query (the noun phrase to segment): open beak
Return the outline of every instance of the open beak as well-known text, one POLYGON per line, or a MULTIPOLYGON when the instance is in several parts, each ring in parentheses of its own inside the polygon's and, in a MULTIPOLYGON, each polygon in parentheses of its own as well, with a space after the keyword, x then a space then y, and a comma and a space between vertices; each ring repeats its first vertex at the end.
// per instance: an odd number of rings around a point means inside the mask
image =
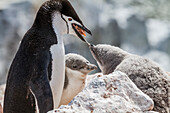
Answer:
POLYGON ((88 33, 88 34, 92 35, 91 31, 86 28, 85 26, 82 26, 75 23, 72 23, 72 26, 74 30, 77 35, 82 41, 86 42, 86 40, 84 38, 83 36, 85 36, 86 37, 86 33, 88 33), (82 36, 82 35, 84 35, 82 36))

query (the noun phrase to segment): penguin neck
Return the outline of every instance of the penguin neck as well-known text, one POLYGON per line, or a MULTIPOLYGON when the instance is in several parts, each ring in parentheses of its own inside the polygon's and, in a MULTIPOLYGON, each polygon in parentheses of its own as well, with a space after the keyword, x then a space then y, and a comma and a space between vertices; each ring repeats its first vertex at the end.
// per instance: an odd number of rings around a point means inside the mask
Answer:
MULTIPOLYGON (((85 74, 77 70, 73 70, 67 67, 66 66, 66 71, 68 79, 69 82, 73 82, 70 84, 75 84, 75 87, 77 83, 84 83, 86 79, 87 74, 85 74)), ((79 85, 78 84, 78 86, 79 86, 79 85)))
POLYGON ((61 18, 61 14, 59 12, 55 12, 53 15, 52 25, 55 33, 56 33, 57 37, 58 44, 63 44, 63 35, 67 33, 67 26, 65 21, 61 18))
POLYGON ((64 45, 62 32, 54 27, 54 32, 56 33, 57 39, 57 43, 58 45, 62 45, 63 46, 64 45))

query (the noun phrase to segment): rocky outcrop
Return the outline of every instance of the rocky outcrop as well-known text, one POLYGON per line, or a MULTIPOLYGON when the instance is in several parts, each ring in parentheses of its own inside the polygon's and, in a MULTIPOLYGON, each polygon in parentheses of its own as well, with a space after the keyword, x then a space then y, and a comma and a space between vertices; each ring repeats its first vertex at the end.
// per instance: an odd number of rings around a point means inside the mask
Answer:
POLYGON ((78 94, 72 102, 68 105, 62 106, 58 109, 48 112, 49 113, 71 113, 75 112, 84 113, 88 113, 92 112, 97 113, 101 112, 110 113, 118 113, 137 112, 145 112, 149 111, 153 109, 154 104, 151 98, 138 89, 134 83, 128 78, 128 76, 121 72, 115 72, 113 73, 108 75, 104 75, 100 74, 93 79, 86 87, 83 91, 78 94))

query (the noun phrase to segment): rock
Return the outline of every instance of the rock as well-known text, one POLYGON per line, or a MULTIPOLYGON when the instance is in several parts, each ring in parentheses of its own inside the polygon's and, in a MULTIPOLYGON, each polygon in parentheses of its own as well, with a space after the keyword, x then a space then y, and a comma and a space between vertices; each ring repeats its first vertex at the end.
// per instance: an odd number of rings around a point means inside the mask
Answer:
POLYGON ((158 113, 160 112, 152 111, 148 111, 146 112, 143 113, 158 113))
POLYGON ((0 104, 0 113, 3 113, 3 111, 1 103, 0 104))
POLYGON ((4 84, 2 85, 0 85, 0 113, 4 113, 2 112, 3 110, 2 108, 4 96, 5 90, 5 86, 7 85, 4 84))
POLYGON ((114 73, 107 75, 101 75, 94 78, 86 87, 83 91, 78 94, 72 102, 68 105, 61 106, 60 108, 52 111, 47 112, 52 113, 56 112, 63 113, 71 113, 75 112, 84 113, 88 113, 92 112, 97 113, 101 112, 110 113, 118 113, 137 112, 144 112, 152 110, 154 104, 151 98, 138 89, 134 83, 128 78, 128 76, 121 72, 114 72, 114 73))
POLYGON ((4 84, 2 85, 0 85, 0 102, 2 106, 3 104, 4 95, 5 91, 5 86, 7 85, 4 84))
POLYGON ((121 71, 127 74, 132 81, 136 84, 138 88, 142 90, 145 94, 149 95, 153 100, 155 105, 153 110, 163 113, 169 113, 170 111, 170 78, 166 73, 159 65, 155 63, 150 60, 134 56, 135 57, 130 57, 123 61, 115 70, 116 71, 121 71))
POLYGON ((1 9, 0 10, 0 84, 4 83, 9 66, 19 45, 19 43, 21 39, 29 28, 31 27, 31 25, 33 18, 33 13, 32 4, 28 1, 24 1, 15 3, 11 4, 8 4, 5 8, 1 9))
POLYGON ((122 63, 116 67, 115 71, 121 71, 127 74, 131 80, 135 83, 138 88, 142 90, 142 91, 153 99, 155 105, 153 110, 163 113, 169 113, 170 111, 170 78, 162 68, 156 63, 151 61, 151 60, 143 58, 141 58, 138 56, 128 56, 126 60, 122 61, 122 63))

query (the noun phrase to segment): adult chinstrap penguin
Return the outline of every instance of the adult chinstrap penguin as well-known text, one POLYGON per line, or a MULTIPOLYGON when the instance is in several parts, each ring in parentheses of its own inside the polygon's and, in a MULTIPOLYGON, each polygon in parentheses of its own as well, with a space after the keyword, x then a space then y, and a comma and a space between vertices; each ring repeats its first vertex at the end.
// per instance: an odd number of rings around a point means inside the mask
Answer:
MULTIPOLYGON (((62 39, 60 38, 62 34, 69 33, 69 29, 67 28, 72 28, 74 32, 78 35, 81 40, 83 35, 85 35, 85 31, 90 34, 92 33, 84 26, 82 22, 77 15, 74 10, 70 3, 66 0, 51 0, 46 2, 42 5, 37 13, 35 20, 31 28, 27 32, 24 36, 22 40, 19 48, 13 60, 9 70, 8 75, 5 92, 4 103, 4 110, 3 108, 4 113, 35 113, 35 98, 36 98, 39 110, 40 113, 45 113, 48 111, 53 109, 53 98, 49 82, 49 79, 53 73, 54 67, 53 68, 52 58, 54 58, 51 53, 51 51, 55 51, 55 49, 51 49, 51 45, 57 45, 61 44, 62 46, 58 50, 63 50, 62 39)), ((60 54, 64 54, 64 51, 58 53, 60 54)), ((56 83, 61 80, 57 80, 56 83)), ((55 76, 60 76, 59 74, 55 76)))
POLYGON ((65 78, 64 87, 60 103, 59 107, 61 105, 65 105, 69 104, 74 97, 80 92, 82 91, 86 84, 86 82, 87 74, 92 71, 96 69, 97 68, 96 65, 90 63, 87 59, 80 55, 72 53, 68 53, 70 54, 65 55, 65 61, 66 65, 65 74, 65 78))
POLYGON ((126 73, 129 77, 137 86, 141 90, 152 98, 154 102, 154 108, 153 110, 163 113, 169 113, 170 111, 170 76, 168 76, 166 72, 156 63, 149 59, 129 53, 117 47, 108 45, 101 44, 95 45, 97 46, 90 44, 92 45, 89 45, 90 50, 93 56, 96 60, 103 74, 108 74, 113 72, 114 71, 120 71, 126 73))

